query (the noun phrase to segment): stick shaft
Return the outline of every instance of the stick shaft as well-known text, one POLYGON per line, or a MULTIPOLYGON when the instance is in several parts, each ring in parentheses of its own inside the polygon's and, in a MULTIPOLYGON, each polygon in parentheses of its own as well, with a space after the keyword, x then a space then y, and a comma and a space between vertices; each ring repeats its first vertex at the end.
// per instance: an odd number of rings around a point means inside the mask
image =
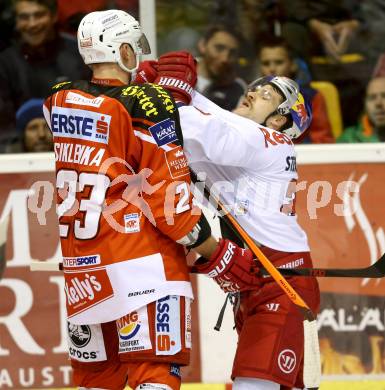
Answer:
POLYGON ((55 271, 59 271, 63 269, 63 267, 62 263, 57 262, 39 261, 31 261, 30 264, 30 270, 33 271, 45 271, 50 272, 55 271))
POLYGON ((250 249, 258 259, 264 267, 277 283, 281 288, 288 296, 292 302, 298 306, 306 311, 311 312, 310 308, 300 296, 286 280, 278 270, 263 253, 240 225, 231 214, 227 212, 223 205, 218 201, 218 204, 221 209, 226 212, 228 218, 240 235, 250 249))
MULTIPOLYGON (((362 268, 341 269, 325 268, 304 268, 286 269, 280 268, 281 275, 291 276, 314 277, 323 277, 358 278, 381 278, 385 277, 385 254, 372 265, 368 267, 362 268)), ((270 273, 266 270, 262 270, 263 275, 267 275, 270 273)))

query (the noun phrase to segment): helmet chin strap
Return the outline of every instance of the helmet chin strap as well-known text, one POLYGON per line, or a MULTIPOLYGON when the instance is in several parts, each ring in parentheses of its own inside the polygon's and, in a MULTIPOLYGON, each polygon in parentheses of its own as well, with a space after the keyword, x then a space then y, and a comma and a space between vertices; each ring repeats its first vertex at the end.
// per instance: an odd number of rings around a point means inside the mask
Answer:
POLYGON ((262 124, 263 126, 267 127, 267 125, 266 124, 268 119, 273 116, 279 113, 278 112, 276 109, 275 111, 274 111, 267 116, 262 124))
POLYGON ((134 80, 136 76, 137 70, 139 66, 140 60, 141 59, 139 54, 137 54, 135 55, 136 59, 136 65, 135 67, 130 69, 128 68, 124 65, 120 54, 119 54, 117 59, 117 63, 121 69, 128 73, 130 73, 131 77, 131 80, 134 80))

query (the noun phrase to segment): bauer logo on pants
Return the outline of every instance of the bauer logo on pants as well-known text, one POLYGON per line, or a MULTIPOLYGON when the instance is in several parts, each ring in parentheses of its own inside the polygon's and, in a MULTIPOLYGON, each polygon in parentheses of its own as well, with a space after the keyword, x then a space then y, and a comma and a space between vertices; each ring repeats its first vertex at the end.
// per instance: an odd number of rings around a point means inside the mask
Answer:
POLYGON ((291 350, 290 349, 286 349, 282 351, 281 352, 278 357, 278 365, 281 371, 287 374, 291 373, 294 369, 296 365, 296 357, 295 353, 291 350))

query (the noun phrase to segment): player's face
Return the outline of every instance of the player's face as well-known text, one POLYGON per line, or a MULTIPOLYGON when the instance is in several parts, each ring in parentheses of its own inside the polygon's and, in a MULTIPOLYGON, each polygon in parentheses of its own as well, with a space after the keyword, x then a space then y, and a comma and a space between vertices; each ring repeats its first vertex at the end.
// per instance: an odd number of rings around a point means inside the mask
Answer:
POLYGON ((28 123, 25 129, 24 134, 24 145, 27 152, 44 152, 53 150, 53 143, 52 134, 48 127, 44 118, 35 118, 28 123))
POLYGON ((280 76, 291 77, 295 70, 295 66, 284 47, 266 47, 261 50, 260 55, 260 68, 262 76, 272 76, 270 75, 280 76))
POLYGON ((370 82, 367 89, 365 105, 366 105, 366 112, 374 126, 379 127, 385 127, 385 77, 375 79, 370 82))
POLYGON ((232 70, 238 59, 239 45, 237 39, 227 32, 219 31, 212 36, 207 42, 200 43, 199 47, 204 61, 208 71, 212 78, 217 78, 227 76, 226 73, 232 70))
POLYGON ((233 112, 241 116, 245 117, 254 121, 261 124, 265 122, 267 117, 276 110, 283 100, 282 96, 270 85, 262 85, 264 86, 259 86, 253 91, 248 91, 245 96, 241 101, 238 106, 233 112))
POLYGON ((31 46, 36 46, 40 45, 49 39, 53 32, 54 28, 54 24, 56 20, 56 16, 52 14, 48 8, 42 5, 35 3, 32 1, 21 1, 16 3, 15 7, 16 17, 16 30, 20 33, 22 41, 31 46))

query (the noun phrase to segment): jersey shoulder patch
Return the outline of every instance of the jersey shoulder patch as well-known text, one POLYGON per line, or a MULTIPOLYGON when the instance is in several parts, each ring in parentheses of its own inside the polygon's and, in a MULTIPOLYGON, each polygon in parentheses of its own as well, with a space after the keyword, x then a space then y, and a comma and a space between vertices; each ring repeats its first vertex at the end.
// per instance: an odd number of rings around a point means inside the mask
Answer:
POLYGON ((177 112, 177 108, 173 99, 169 93, 161 86, 154 84, 133 84, 122 88, 120 99, 125 106, 129 102, 134 103, 135 109, 138 115, 151 121, 155 122, 159 119, 163 119, 168 113, 171 117, 177 112))
POLYGON ((55 84, 52 88, 52 92, 54 93, 60 90, 71 89, 73 84, 72 81, 64 81, 66 82, 62 82, 55 84))

